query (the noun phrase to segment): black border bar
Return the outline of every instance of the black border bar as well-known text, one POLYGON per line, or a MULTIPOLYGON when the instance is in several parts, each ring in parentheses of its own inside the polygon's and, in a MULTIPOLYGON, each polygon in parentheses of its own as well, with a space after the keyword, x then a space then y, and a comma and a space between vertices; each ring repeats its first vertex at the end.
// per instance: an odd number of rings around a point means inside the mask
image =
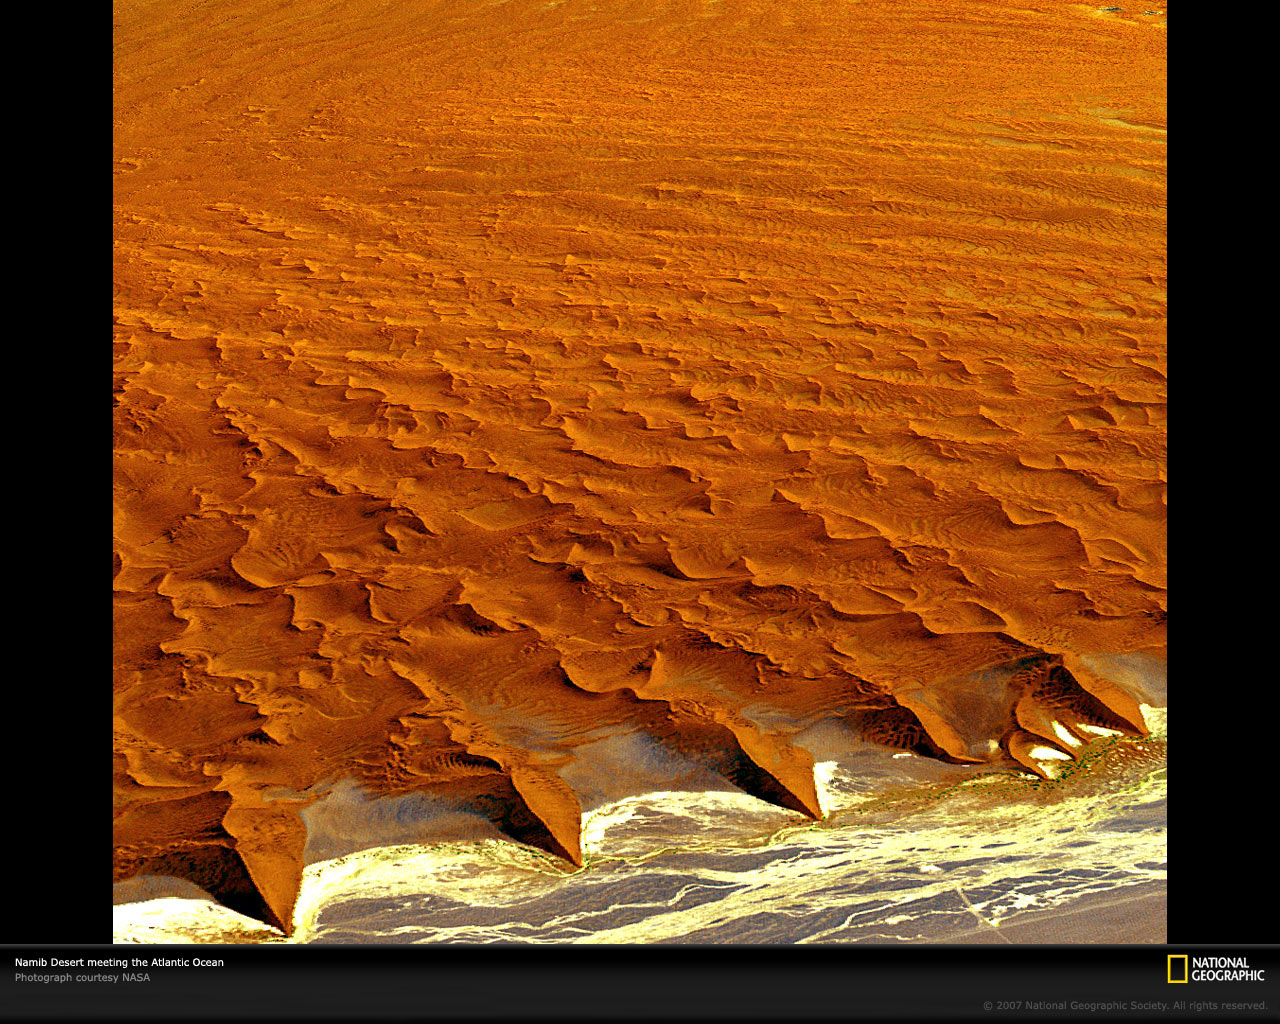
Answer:
POLYGON ((459 1020, 639 1020, 681 1018, 716 1020, 1063 1020, 1276 1019, 1280 1006, 1280 946, 1033 945, 897 946, 858 944, 812 946, 312 945, 169 946, 122 944, 86 946, 3 946, 6 966, 1 1016, 10 1019, 238 1020, 247 1019, 459 1020), (1169 982, 1169 955, 1244 960, 1259 980, 1169 982), (128 960, 128 968, 91 966, 88 960, 128 960), (48 960, 48 966, 18 966, 18 960, 48 960), (190 965, 151 966, 154 960, 187 961, 190 965), (32 980, 41 974, 63 980, 32 980), (83 959, 83 966, 58 965, 83 959))

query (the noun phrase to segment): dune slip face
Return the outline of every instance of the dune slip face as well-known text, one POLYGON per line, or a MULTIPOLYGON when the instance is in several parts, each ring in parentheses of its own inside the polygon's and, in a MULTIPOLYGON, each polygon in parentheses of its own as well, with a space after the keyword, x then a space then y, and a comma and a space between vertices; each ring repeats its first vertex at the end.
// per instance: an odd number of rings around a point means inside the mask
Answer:
MULTIPOLYGON (((114 3, 114 875, 119 901, 202 893, 284 937, 316 923, 297 903, 316 866, 406 844, 455 843, 543 858, 553 873, 603 863, 616 810, 653 793, 756 804, 791 828, 818 823, 823 857, 862 833, 823 829, 846 789, 906 752, 949 773, 1023 773, 1052 786, 1112 742, 1151 752, 1151 708, 1163 707, 1166 662, 1165 11, 1111 10, 1048 0, 819 0, 294 2, 114 3)), ((785 941, 857 938, 827 919, 785 941)), ((621 929, 621 942, 669 935, 621 929)))

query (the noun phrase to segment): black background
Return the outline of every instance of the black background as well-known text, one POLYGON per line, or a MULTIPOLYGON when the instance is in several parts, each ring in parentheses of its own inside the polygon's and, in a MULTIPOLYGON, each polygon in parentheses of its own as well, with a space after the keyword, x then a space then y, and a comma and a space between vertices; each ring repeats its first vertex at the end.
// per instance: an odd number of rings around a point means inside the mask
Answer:
POLYGON ((1266 970, 1267 982, 1168 984, 1165 946, 915 946, 910 948, 851 945, 674 947, 640 946, 223 946, 177 947, 126 945, 92 948, 4 948, 4 1016, 31 1019, 50 1017, 223 1020, 243 1018, 453 1020, 775 1019, 996 1020, 1097 1019, 1105 1014, 1070 1010, 1071 1002, 1186 1002, 1184 1011, 1107 1013, 1127 1019, 1277 1019, 1280 955, 1276 947, 1191 947, 1191 955, 1248 957, 1250 968, 1266 970), (149 975, 150 982, 43 984, 14 981, 14 973, 120 973, 118 969, 10 967, 14 956, 203 958, 225 960, 222 968, 129 968, 149 975), (1197 1012, 1190 1007, 1196 1001, 1267 1001, 1270 1013, 1197 1012), (1065 1000, 1066 1011, 999 1010, 996 1001, 1065 1000))

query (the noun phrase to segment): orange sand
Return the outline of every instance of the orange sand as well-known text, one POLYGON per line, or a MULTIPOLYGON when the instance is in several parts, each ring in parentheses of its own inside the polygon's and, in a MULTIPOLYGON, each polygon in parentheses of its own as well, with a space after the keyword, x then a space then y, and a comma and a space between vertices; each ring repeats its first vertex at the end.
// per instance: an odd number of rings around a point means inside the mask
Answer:
POLYGON ((1043 768, 1030 750, 1057 741, 1052 721, 1142 729, 1134 691, 1081 658, 1165 650, 1165 18, 1047 0, 483 2, 396 3, 236 0, 211 5, 115 2, 115 875, 177 873, 287 929, 302 866, 302 801, 273 794, 350 776, 380 794, 422 790, 472 796, 513 837, 579 860, 580 800, 564 777, 582 743, 634 732, 705 762, 760 797, 818 816, 811 755, 790 738, 817 714, 844 714, 870 737, 946 757, 1043 768))

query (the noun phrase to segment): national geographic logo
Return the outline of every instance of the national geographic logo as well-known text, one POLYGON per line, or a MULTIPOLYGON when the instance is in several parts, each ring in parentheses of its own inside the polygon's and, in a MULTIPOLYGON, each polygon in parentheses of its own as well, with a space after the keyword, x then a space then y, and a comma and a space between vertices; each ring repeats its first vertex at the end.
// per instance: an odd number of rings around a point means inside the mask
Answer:
POLYGON ((1193 957, 1187 954, 1170 954, 1167 958, 1167 983, 1209 982, 1216 981, 1265 981, 1265 969, 1251 969, 1247 957, 1193 957))

